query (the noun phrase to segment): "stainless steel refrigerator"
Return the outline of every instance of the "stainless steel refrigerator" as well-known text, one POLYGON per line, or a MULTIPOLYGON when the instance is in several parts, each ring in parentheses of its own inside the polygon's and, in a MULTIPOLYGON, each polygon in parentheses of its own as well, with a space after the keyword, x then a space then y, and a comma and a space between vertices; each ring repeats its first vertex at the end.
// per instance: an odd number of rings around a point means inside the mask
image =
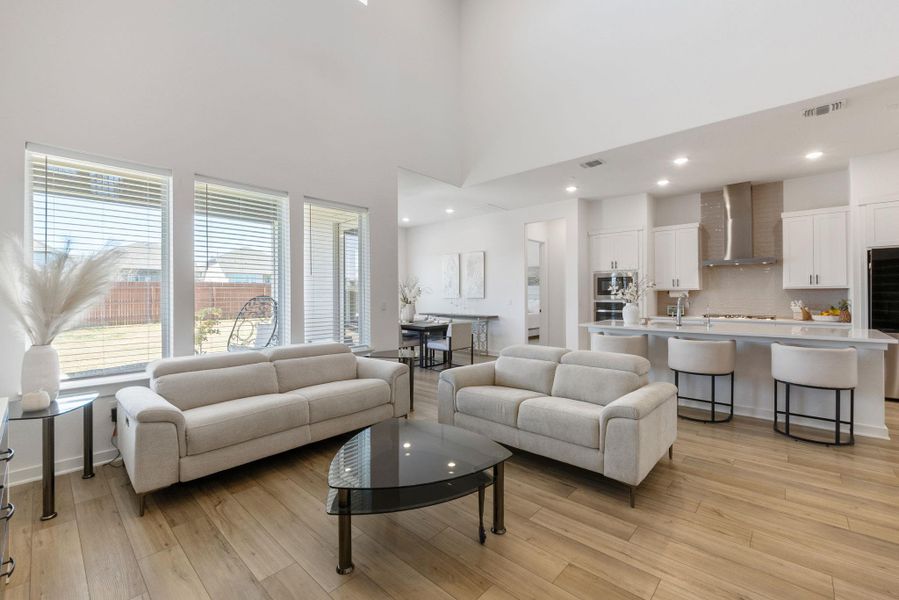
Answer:
MULTIPOLYGON (((882 248, 869 250, 868 255, 869 328, 881 331, 899 339, 899 248, 882 248)), ((886 354, 885 375, 885 398, 899 401, 899 344, 891 344, 886 354)))

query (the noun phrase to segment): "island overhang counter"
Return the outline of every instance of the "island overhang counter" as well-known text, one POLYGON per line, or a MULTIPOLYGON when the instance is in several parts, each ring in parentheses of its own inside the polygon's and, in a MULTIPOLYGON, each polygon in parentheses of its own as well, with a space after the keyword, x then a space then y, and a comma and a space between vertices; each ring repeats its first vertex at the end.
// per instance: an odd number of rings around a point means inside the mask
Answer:
MULTIPOLYGON (((858 359, 858 386, 855 393, 855 435, 889 439, 889 433, 885 423, 884 392, 884 355, 889 345, 897 343, 896 339, 879 331, 842 326, 805 325, 789 323, 713 321, 709 324, 688 323, 678 326, 673 321, 661 320, 628 325, 623 322, 610 320, 580 324, 592 334, 619 335, 647 335, 649 343, 650 380, 673 382, 675 377, 668 367, 667 340, 671 337, 682 337, 688 339, 735 340, 737 345, 734 397, 734 414, 774 421, 774 383, 771 373, 771 342, 821 348, 856 347, 858 359)), ((797 390, 791 400, 797 412, 826 417, 832 416, 833 402, 816 390, 797 390)), ((708 379, 681 375, 680 385, 682 394, 701 398, 710 396, 708 379)), ((796 423, 818 428, 825 427, 818 421, 797 418, 796 423)), ((729 389, 718 389, 718 400, 729 401, 729 389)), ((683 405, 701 407, 698 403, 682 401, 683 405)), ((781 389, 781 410, 783 406, 783 393, 781 389)))

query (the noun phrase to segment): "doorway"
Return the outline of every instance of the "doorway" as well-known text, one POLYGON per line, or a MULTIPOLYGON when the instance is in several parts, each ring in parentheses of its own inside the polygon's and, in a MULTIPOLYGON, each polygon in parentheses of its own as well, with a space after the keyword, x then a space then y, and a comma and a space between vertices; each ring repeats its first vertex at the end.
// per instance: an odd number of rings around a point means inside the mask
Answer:
POLYGON ((525 312, 524 316, 525 338, 528 344, 555 346, 565 346, 565 254, 566 222, 564 218, 531 223, 525 225, 526 266, 525 279, 525 312))

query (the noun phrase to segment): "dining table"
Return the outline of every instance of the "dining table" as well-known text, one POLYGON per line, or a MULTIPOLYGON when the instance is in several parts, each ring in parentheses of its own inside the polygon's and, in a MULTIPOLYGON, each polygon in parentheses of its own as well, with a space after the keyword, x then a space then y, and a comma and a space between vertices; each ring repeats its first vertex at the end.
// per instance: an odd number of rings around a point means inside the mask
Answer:
POLYGON ((400 327, 402 331, 416 332, 419 337, 419 368, 426 368, 426 343, 428 336, 435 333, 439 333, 445 336, 450 324, 451 323, 438 321, 418 320, 420 321, 401 322, 400 327))

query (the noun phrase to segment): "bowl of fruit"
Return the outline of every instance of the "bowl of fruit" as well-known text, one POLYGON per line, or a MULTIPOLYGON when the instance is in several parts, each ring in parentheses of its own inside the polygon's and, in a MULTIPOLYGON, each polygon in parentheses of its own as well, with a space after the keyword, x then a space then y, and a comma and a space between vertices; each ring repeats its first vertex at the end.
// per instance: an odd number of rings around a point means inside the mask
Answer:
POLYGON ((821 312, 816 314, 812 314, 812 318, 814 321, 831 322, 839 322, 841 318, 840 315, 840 309, 832 306, 831 307, 821 312))

